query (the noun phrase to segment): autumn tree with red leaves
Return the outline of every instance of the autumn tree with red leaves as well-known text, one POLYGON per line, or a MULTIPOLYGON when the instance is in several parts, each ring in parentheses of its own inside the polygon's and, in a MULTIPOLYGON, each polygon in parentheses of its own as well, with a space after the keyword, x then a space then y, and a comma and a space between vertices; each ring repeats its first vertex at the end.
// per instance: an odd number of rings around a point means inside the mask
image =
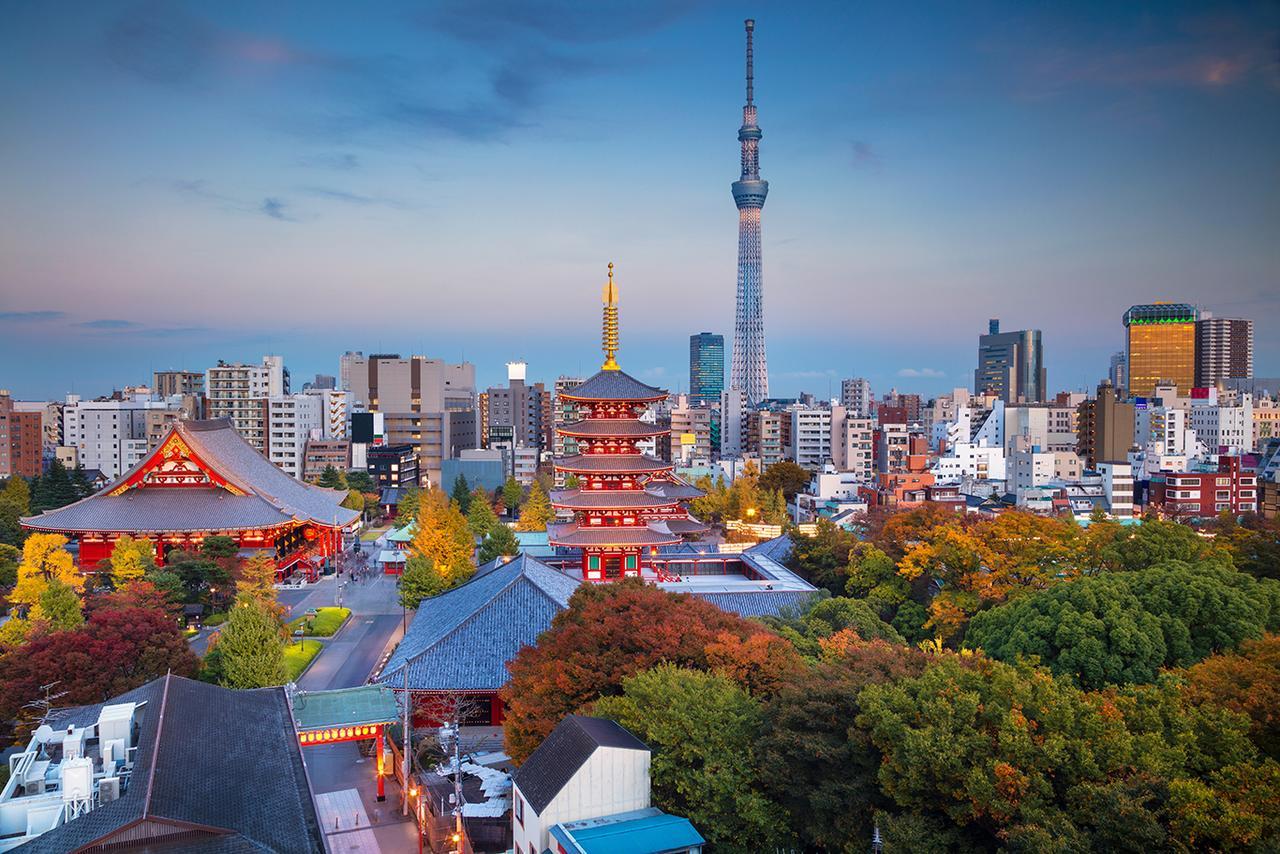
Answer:
POLYGON ((564 717, 600 697, 621 694, 622 680, 662 662, 705 670, 719 669, 751 692, 768 692, 779 678, 801 666, 797 652, 762 625, 725 612, 707 602, 691 596, 668 593, 634 578, 611 584, 581 586, 571 597, 568 609, 557 615, 536 646, 524 648, 508 666, 512 677, 501 693, 509 708, 504 724, 507 751, 517 763, 523 761, 564 717))
POLYGON ((41 695, 40 686, 57 681, 57 692, 65 692, 58 703, 66 706, 102 702, 168 673, 190 677, 196 673, 199 663, 173 617, 162 608, 146 606, 155 597, 143 588, 99 598, 82 627, 35 637, 26 644, 0 655, 0 720, 18 719, 24 706, 41 695))

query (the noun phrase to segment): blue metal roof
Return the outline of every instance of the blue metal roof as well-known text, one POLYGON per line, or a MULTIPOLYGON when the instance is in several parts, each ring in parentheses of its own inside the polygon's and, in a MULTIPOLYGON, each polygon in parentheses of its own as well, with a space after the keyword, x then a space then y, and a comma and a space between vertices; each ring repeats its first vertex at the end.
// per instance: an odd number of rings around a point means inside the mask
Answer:
POLYGON ((581 854, 659 854, 682 851, 705 844, 705 840, 687 818, 662 813, 656 807, 612 816, 554 825, 550 830, 551 835, 567 850, 581 854))
POLYGON ((559 612, 567 607, 568 600, 580 582, 522 554, 447 592, 422 602, 406 635, 377 680, 396 687, 402 683, 401 668, 408 667, 409 687, 414 690, 496 691, 509 680, 506 663, 514 658, 522 646, 532 645, 559 612))

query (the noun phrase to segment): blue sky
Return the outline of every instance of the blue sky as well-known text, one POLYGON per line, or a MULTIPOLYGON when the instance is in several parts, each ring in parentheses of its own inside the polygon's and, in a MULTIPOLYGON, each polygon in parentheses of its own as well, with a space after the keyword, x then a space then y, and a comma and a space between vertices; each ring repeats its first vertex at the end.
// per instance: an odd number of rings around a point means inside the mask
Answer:
POLYGON ((622 298, 624 369, 677 391, 687 385, 687 335, 708 329, 732 337, 737 221, 728 186, 738 175, 736 130, 741 120, 743 17, 755 16, 762 175, 772 184, 763 219, 766 320, 773 394, 825 393, 847 375, 926 394, 971 383, 976 337, 996 315, 1006 328, 1043 328, 1050 388, 1081 388, 1098 381, 1121 340, 1126 306, 1165 298, 1255 320, 1257 374, 1280 375, 1280 6, 1257 4, 836 3, 575 3, 516 0, 492 3, 75 3, 10 5, 0 42, 0 385, 23 397, 94 394, 148 379, 151 370, 282 353, 296 378, 335 372, 343 350, 396 351, 475 361, 482 384, 501 380, 505 361, 525 358, 535 379, 597 368, 600 286, 608 260, 616 263, 622 298))

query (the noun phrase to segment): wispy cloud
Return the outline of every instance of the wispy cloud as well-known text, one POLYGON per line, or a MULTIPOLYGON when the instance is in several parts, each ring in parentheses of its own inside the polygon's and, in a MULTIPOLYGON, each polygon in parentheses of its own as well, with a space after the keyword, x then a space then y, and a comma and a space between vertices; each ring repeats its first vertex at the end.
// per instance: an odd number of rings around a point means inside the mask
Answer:
POLYGON ((97 319, 99 320, 85 321, 76 323, 75 325, 82 328, 101 330, 120 330, 137 328, 143 325, 133 321, 117 319, 97 319))
POLYGON ((117 67, 153 83, 182 86, 199 83, 219 72, 250 73, 254 71, 293 66, 342 71, 350 69, 354 62, 349 58, 303 48, 280 39, 222 27, 186 11, 173 4, 148 2, 129 8, 111 22, 105 34, 105 53, 117 67))
POLYGON ((271 218, 283 221, 296 221, 296 219, 287 212, 288 204, 284 201, 278 198, 272 197, 268 197, 263 199, 259 209, 262 213, 271 218))
POLYGON ((338 171, 352 171, 360 167, 360 160, 357 155, 349 153, 322 153, 303 157, 298 159, 300 164, 307 167, 327 169, 338 171))
POLYGON ((43 322, 57 320, 67 317, 66 312, 54 310, 37 310, 35 311, 12 311, 0 312, 0 322, 43 322))
POLYGON ((927 368, 902 368, 897 371, 897 376, 907 378, 941 378, 946 376, 944 372, 936 369, 927 368))
POLYGON ((851 165, 855 168, 869 168, 878 169, 881 165, 881 160, 877 151, 866 140, 852 140, 851 145, 851 165))

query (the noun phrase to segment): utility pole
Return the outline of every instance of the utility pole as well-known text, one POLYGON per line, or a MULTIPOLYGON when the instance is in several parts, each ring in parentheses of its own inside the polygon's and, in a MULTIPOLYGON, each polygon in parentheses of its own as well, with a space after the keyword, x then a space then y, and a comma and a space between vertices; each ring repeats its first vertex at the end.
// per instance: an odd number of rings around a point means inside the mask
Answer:
POLYGON ((408 807, 410 776, 410 736, 411 714, 411 697, 408 686, 407 662, 402 668, 404 709, 403 720, 403 770, 402 793, 402 816, 408 816, 408 807))

